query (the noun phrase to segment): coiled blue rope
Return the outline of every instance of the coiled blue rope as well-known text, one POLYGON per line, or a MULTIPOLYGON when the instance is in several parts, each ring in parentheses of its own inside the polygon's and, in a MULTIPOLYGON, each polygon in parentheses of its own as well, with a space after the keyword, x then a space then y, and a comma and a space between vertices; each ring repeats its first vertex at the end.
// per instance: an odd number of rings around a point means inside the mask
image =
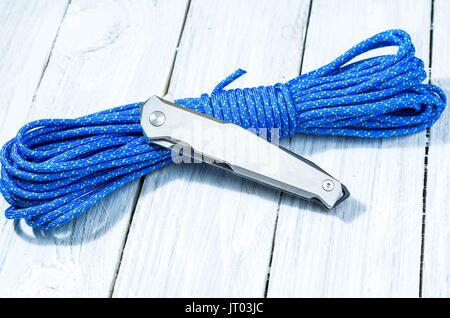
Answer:
MULTIPOLYGON (((446 105, 446 96, 438 86, 420 83, 427 78, 423 61, 414 56, 415 50, 408 33, 400 30, 390 30, 376 35, 360 43, 331 63, 316 70, 293 79, 286 83, 264 87, 224 90, 227 85, 245 73, 240 69, 218 84, 211 95, 204 94, 200 97, 176 100, 178 104, 226 121, 248 128, 279 128, 280 136, 291 136, 297 133, 365 137, 369 138, 399 136, 419 132, 431 126, 439 117, 446 105), (388 46, 398 46, 397 54, 378 56, 347 64, 355 57, 370 50, 388 46)), ((171 163, 170 152, 146 141, 139 123, 141 102, 111 109, 74 119, 45 119, 32 122, 21 128, 16 137, 5 144, 1 151, 1 174, 0 191, 11 206, 5 212, 6 217, 12 219, 25 219, 30 226, 46 229, 51 229, 71 221, 114 190, 140 177, 171 163)))

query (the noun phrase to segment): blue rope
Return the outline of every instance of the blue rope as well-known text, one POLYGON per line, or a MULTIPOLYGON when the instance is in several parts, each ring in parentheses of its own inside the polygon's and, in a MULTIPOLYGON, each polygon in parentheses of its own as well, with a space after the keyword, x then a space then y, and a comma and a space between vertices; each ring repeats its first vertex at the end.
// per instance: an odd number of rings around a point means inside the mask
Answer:
MULTIPOLYGON (((247 128, 279 128, 279 135, 285 137, 297 134, 354 136, 372 138, 398 136, 420 132, 429 127, 438 119, 446 105, 446 96, 438 86, 420 83, 427 78, 423 61, 414 56, 415 50, 408 34, 400 30, 390 30, 376 35, 360 43, 331 63, 316 70, 293 79, 284 84, 280 83, 273 86, 225 90, 228 85, 246 72, 240 69, 217 85, 211 95, 205 94, 198 98, 179 99, 175 102, 186 107, 247 128), (370 50, 388 46, 399 46, 396 54, 373 57, 348 64, 352 59, 370 50)), ((5 212, 6 217, 12 219, 25 219, 30 226, 45 229, 51 229, 71 221, 114 190, 140 177, 171 163, 170 151, 146 142, 139 124, 141 103, 135 103, 72 119, 45 119, 32 122, 19 129, 18 135, 4 145, 1 152, 1 170, 0 191, 11 206, 5 212)))

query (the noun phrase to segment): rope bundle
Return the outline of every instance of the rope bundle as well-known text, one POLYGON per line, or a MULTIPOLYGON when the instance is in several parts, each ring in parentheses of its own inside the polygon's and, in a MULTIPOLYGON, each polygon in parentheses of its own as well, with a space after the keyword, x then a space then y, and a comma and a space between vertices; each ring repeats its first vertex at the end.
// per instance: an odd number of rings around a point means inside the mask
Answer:
MULTIPOLYGON (((293 79, 284 84, 279 83, 273 86, 227 90, 223 88, 246 72, 238 70, 216 86, 211 95, 204 94, 200 97, 177 100, 180 105, 247 128, 279 128, 280 136, 291 136, 297 133, 320 135, 338 135, 374 138, 405 135, 422 131, 433 124, 440 116, 446 105, 446 96, 438 86, 420 83, 427 77, 423 61, 414 56, 415 50, 408 34, 400 30, 389 30, 376 35, 360 43, 331 63, 316 70, 293 79), (397 54, 377 56, 348 64, 355 57, 370 50, 388 46, 398 46, 397 54)), ((4 145, 0 153, 1 170, 0 191, 11 206, 5 212, 6 218, 17 219, 24 218, 29 225, 43 229, 51 229, 71 221, 114 190, 140 177, 171 163, 170 151, 148 143, 144 137, 139 122, 141 102, 111 109, 74 119, 45 119, 32 122, 19 129, 18 135, 4 145)))

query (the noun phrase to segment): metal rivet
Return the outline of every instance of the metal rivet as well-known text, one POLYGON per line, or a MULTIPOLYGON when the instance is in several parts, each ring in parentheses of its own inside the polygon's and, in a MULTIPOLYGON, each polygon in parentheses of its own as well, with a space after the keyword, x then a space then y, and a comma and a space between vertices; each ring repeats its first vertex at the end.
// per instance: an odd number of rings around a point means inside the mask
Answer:
POLYGON ((333 190, 334 188, 334 182, 332 180, 328 179, 324 181, 323 180, 322 186, 325 191, 329 192, 333 190))
POLYGON ((164 124, 166 119, 166 118, 163 112, 159 111, 155 111, 151 113, 149 119, 150 122, 153 126, 158 127, 164 124))

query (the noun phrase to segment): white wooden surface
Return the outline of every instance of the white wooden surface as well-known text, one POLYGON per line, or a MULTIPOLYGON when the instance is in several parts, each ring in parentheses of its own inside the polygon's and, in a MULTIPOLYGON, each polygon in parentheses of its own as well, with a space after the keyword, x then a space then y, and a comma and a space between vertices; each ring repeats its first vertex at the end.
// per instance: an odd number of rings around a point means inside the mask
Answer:
MULTIPOLYGON (((269 289, 269 296, 337 296, 347 297, 366 296, 418 296, 419 287, 423 176, 425 133, 407 137, 381 140, 362 140, 351 138, 334 138, 300 137, 292 139, 291 150, 304 154, 341 179, 351 192, 351 198, 331 213, 322 213, 319 208, 291 198, 283 198, 280 209, 269 289)), ((431 6, 429 1, 398 1, 318 0, 313 2, 303 65, 305 71, 319 67, 359 41, 383 30, 393 28, 401 28, 409 32, 414 40, 418 55, 426 61, 428 57, 431 6)))
MULTIPOLYGON (((114 295, 119 296, 263 296, 268 268, 279 193, 232 176, 220 170, 203 165, 171 167, 146 178, 133 220, 114 295)), ((204 1, 192 2, 180 46, 169 91, 173 97, 194 96, 213 89, 215 84, 239 67, 245 67, 248 72, 238 85, 257 86, 262 80, 267 84, 295 77, 299 70, 303 39, 309 7, 309 2, 287 1, 280 7, 277 0, 261 1, 204 1)))
MULTIPOLYGON (((33 102, 29 100, 26 110, 31 109, 29 116, 23 115, 22 122, 41 117, 58 117, 77 116, 116 105, 142 100, 150 94, 164 94, 166 82, 170 76, 173 61, 187 6, 186 1, 161 1, 157 3, 145 1, 122 2, 104 1, 72 1, 59 31, 51 57, 33 102)), ((138 182, 127 186, 100 203, 87 214, 71 225, 50 233, 33 233, 24 225, 9 222, 1 228, 0 296, 110 296, 129 224, 138 182)), ((44 19, 47 14, 44 9, 35 15, 44 19)), ((10 138, 19 125, 8 131, 10 138)), ((21 14, 20 6, 10 14, 21 14)), ((31 30, 46 32, 38 27, 30 27, 31 30)), ((46 46, 50 48, 55 34, 46 46)), ((16 57, 12 53, 10 59, 13 63, 16 57)), ((7 80, 8 72, 0 78, 7 80)), ((61 17, 55 17, 60 23, 61 17)), ((12 38, 20 42, 21 38, 12 38)), ((15 79, 12 73, 9 78, 15 79)), ((24 0, 23 6, 28 7, 24 0)))
MULTIPOLYGON (((428 167, 428 176, 426 206, 424 258, 423 271, 423 296, 428 297, 450 297, 450 197, 449 193, 450 185, 450 168, 448 158, 450 158, 450 142, 449 133, 450 115, 448 111, 443 114, 439 122, 431 129, 428 167)), ((450 67, 449 58, 450 50, 450 22, 448 16, 450 9, 450 2, 445 0, 436 0, 435 4, 434 21, 434 36, 432 62, 432 82, 442 87, 448 96, 450 92, 450 67)))
MULTIPOLYGON (((283 145, 312 159, 347 184, 353 196, 334 212, 324 213, 314 206, 207 166, 172 166, 147 176, 141 191, 139 181, 127 186, 100 203, 74 223, 53 232, 32 231, 23 224, 0 219, 0 296, 98 296, 102 297, 199 296, 293 297, 298 296, 417 296, 450 297, 450 245, 448 199, 449 116, 445 113, 444 118, 431 130, 426 195, 425 219, 423 213, 425 134, 385 140, 297 136, 283 145)), ((150 1, 82 1, 0 0, 0 141, 5 142, 24 122, 43 117, 71 117, 169 92, 174 97, 194 96, 211 90, 217 82, 240 66, 249 72, 233 85, 243 87, 285 81, 299 74, 323 65, 366 37, 388 28, 403 28, 412 35, 419 56, 427 62, 432 49, 432 80, 449 89, 448 39, 450 6, 446 0, 435 0, 433 45, 430 49, 431 0, 343 0, 274 0, 218 1, 194 0, 150 1)), ((3 211, 8 205, 1 199, 0 207, 3 211)))

